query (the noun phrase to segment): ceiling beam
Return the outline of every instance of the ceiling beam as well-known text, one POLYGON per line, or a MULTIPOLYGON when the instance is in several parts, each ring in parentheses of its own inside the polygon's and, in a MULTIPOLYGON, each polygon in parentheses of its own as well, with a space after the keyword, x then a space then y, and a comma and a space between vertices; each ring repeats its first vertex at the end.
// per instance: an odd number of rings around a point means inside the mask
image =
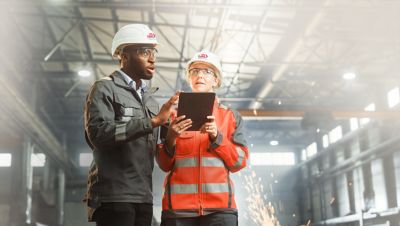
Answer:
POLYGON ((265 3, 252 4, 244 3, 221 3, 213 4, 196 2, 198 3, 170 2, 166 2, 140 1, 93 1, 54 1, 38 0, 36 1, 12 1, 7 3, 8 5, 17 6, 21 5, 28 6, 34 6, 38 5, 62 7, 100 8, 104 8, 108 9, 112 8, 119 9, 132 9, 139 10, 150 9, 170 11, 172 7, 175 11, 183 10, 198 9, 209 10, 210 8, 215 9, 253 10, 263 9, 268 6, 271 10, 282 11, 288 11, 299 10, 307 12, 310 10, 315 10, 322 9, 325 11, 337 11, 341 12, 345 11, 352 12, 355 10, 359 11, 375 13, 377 9, 392 9, 399 6, 399 2, 395 1, 385 1, 384 5, 379 1, 369 4, 362 5, 354 3, 353 5, 351 1, 347 4, 325 6, 321 6, 319 1, 309 1, 312 3, 300 5, 295 2, 288 4, 276 4, 269 6, 265 3))
MULTIPOLYGON (((54 46, 44 58, 44 61, 48 61, 51 57, 61 46, 61 45, 67 36, 71 34, 71 33, 74 29, 76 27, 80 24, 80 20, 79 20, 74 23, 64 34, 54 45, 54 46)), ((54 43, 55 40, 55 35, 54 35, 49 22, 46 20, 48 20, 46 16, 45 21, 47 29, 48 28, 50 35, 51 38, 54 43)))
MULTIPOLYGON (((290 30, 295 32, 286 35, 280 42, 277 46, 274 51, 271 55, 269 59, 280 59, 284 58, 284 61, 289 61, 293 60, 296 55, 299 51, 303 45, 303 38, 311 34, 319 23, 324 15, 321 8, 328 6, 329 0, 321 1, 320 8, 310 12, 297 12, 297 16, 293 18, 295 22, 291 24, 290 30), (304 27, 306 29, 299 29, 304 27), (282 51, 283 48, 286 51, 282 51)), ((261 87, 256 95, 257 97, 262 98, 268 96, 274 87, 276 82, 284 75, 289 65, 282 65, 274 69, 273 73, 270 78, 266 80, 265 84, 261 87)), ((261 108, 262 102, 252 102, 249 106, 249 108, 261 108)), ((260 72, 261 73, 266 70, 261 69, 260 72)))
MULTIPOLYGON (((309 66, 317 67, 328 66, 328 63, 321 62, 317 62, 311 63, 312 62, 289 61, 267 61, 269 62, 253 61, 244 62, 236 61, 221 61, 222 64, 240 64, 248 66, 253 66, 257 67, 271 65, 269 66, 280 65, 287 65, 302 66, 306 66, 311 67, 309 66)), ((45 62, 61 63, 66 62, 76 63, 84 61, 81 59, 82 58, 71 57, 67 57, 64 59, 60 59, 52 58, 45 62)), ((116 65, 118 63, 114 60, 110 59, 94 59, 90 60, 85 58, 84 62, 88 62, 106 64, 112 65, 116 65)), ((161 57, 157 57, 157 63, 180 63, 178 58, 161 57)), ((66 53, 75 54, 80 54, 75 51, 66 51, 66 53)), ((183 58, 185 62, 191 60, 188 58, 183 58)), ((95 52, 94 54, 100 54, 95 52)), ((44 63, 44 61, 41 62, 44 63)), ((244 73, 247 74, 249 73, 244 73)))
MULTIPOLYGON (((191 10, 190 13, 187 14, 185 18, 185 24, 186 26, 183 31, 182 41, 181 43, 179 55, 179 62, 185 62, 184 53, 186 45, 188 41, 187 37, 190 21, 190 16, 191 10)), ((182 88, 182 76, 183 70, 182 63, 179 63, 178 65, 177 76, 176 74, 175 89, 177 90, 181 90, 182 88)))
MULTIPOLYGON (((46 17, 52 18, 73 20, 80 19, 87 22, 105 22, 114 23, 114 20, 109 18, 91 17, 85 16, 79 17, 75 15, 67 15, 51 14, 47 14, 46 17)), ((162 28, 163 27, 168 27, 174 30, 177 28, 185 28, 185 25, 180 24, 176 23, 166 22, 154 22, 153 25, 154 26, 162 28)), ((219 26, 202 26, 190 24, 190 29, 202 29, 207 31, 210 30, 217 30, 219 26)), ((41 17, 44 15, 39 13, 31 12, 15 12, 16 15, 21 16, 34 16, 41 17)), ((142 20, 138 20, 118 19, 117 23, 149 23, 142 20)), ((223 31, 232 32, 242 32, 247 33, 252 31, 248 29, 231 28, 227 28, 223 31)), ((280 36, 284 34, 282 32, 260 31, 259 34, 267 35, 280 36)))
MULTIPOLYGON (((230 93, 232 87, 239 76, 240 72, 240 69, 245 62, 245 60, 247 56, 249 53, 251 46, 257 42, 254 41, 260 31, 264 21, 266 18, 268 10, 268 8, 266 7, 262 14, 258 24, 257 25, 256 31, 253 33, 251 38, 240 61, 238 65, 237 70, 235 73, 234 77, 231 79, 226 91, 226 95, 230 93)), ((272 5, 271 4, 271 0, 268 2, 268 6, 272 5)), ((263 52, 262 49, 260 50, 263 52)), ((265 54, 265 53, 262 54, 266 55, 265 54)))
POLYGON ((302 119, 305 114, 311 112, 319 113, 324 114, 329 114, 333 117, 337 119, 362 118, 390 119, 398 118, 400 114, 400 111, 377 111, 373 112, 361 111, 352 111, 330 110, 323 110, 325 111, 317 110, 265 110, 253 109, 255 110, 247 109, 238 109, 239 113, 246 119, 258 119, 262 118, 271 119, 292 119, 297 120, 302 119))

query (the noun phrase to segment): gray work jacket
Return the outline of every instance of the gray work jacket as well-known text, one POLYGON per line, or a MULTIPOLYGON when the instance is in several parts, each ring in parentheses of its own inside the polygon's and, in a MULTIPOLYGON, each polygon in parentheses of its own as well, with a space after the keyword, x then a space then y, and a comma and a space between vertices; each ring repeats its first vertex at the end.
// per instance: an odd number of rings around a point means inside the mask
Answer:
POLYGON ((141 99, 133 88, 127 85, 120 72, 116 71, 109 76, 95 82, 88 94, 84 111, 85 121, 85 135, 88 145, 92 148, 94 159, 91 165, 88 178, 88 187, 85 199, 88 205, 88 216, 90 221, 95 209, 99 207, 102 202, 152 203, 152 172, 154 164, 154 155, 158 130, 151 127, 151 118, 159 112, 159 105, 152 96, 157 89, 151 88, 144 92, 141 99))

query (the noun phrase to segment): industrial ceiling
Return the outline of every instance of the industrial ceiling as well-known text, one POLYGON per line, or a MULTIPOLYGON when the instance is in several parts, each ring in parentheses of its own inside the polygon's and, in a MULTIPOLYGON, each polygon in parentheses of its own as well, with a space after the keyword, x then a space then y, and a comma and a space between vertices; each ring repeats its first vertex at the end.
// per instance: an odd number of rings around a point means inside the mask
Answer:
POLYGON ((118 61, 112 58, 110 52, 112 37, 119 28, 128 23, 144 23, 151 27, 160 42, 157 71, 150 85, 160 87, 157 97, 161 104, 177 90, 189 91, 185 76, 186 62, 197 52, 203 49, 214 51, 221 57, 224 76, 222 88, 218 91, 218 95, 224 105, 240 110, 246 118, 246 134, 249 142, 261 150, 282 150, 299 152, 314 140, 315 129, 330 130, 338 120, 346 120, 350 117, 361 117, 366 106, 372 102, 376 103, 381 117, 391 116, 384 107, 386 91, 400 80, 400 2, 389 0, 271 0, 267 1, 247 0, 163 0, 141 1, 93 0, 70 1, 66 0, 29 1, 17 0, 0 4, 1 36, 0 115, 2 143, 17 142, 26 133, 42 145, 42 149, 64 164, 76 161, 75 153, 89 151, 83 136, 83 107, 89 87, 95 80, 108 75, 118 67, 118 61), (77 75, 80 69, 91 70, 91 76, 83 78, 77 75), (344 80, 342 76, 348 72, 358 75, 354 80, 344 80), (280 147, 269 147, 269 140, 279 140, 280 147), (305 124, 304 115, 309 117, 305 124))

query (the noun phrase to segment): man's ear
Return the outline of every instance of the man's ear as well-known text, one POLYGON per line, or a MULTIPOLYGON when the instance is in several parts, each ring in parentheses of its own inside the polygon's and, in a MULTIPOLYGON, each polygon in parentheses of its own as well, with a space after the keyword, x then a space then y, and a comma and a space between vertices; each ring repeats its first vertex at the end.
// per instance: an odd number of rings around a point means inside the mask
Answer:
POLYGON ((120 61, 121 65, 125 65, 127 60, 127 54, 123 53, 120 55, 120 61))

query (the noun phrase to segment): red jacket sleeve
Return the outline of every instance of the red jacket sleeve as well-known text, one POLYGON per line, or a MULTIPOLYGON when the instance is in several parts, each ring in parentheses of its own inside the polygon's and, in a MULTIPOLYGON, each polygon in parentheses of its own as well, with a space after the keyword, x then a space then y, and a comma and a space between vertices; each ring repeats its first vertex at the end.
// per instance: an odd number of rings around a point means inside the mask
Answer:
POLYGON ((224 162, 228 169, 232 172, 236 172, 245 167, 247 162, 249 152, 246 144, 245 137, 243 133, 243 121, 239 113, 231 110, 227 112, 232 114, 232 121, 230 126, 234 126, 233 132, 230 134, 225 134, 219 130, 216 140, 211 144, 211 148, 224 162))
POLYGON ((175 150, 167 150, 166 145, 162 143, 160 144, 158 144, 156 150, 156 160, 159 166, 164 172, 168 172, 171 171, 174 165, 175 157, 175 150))

